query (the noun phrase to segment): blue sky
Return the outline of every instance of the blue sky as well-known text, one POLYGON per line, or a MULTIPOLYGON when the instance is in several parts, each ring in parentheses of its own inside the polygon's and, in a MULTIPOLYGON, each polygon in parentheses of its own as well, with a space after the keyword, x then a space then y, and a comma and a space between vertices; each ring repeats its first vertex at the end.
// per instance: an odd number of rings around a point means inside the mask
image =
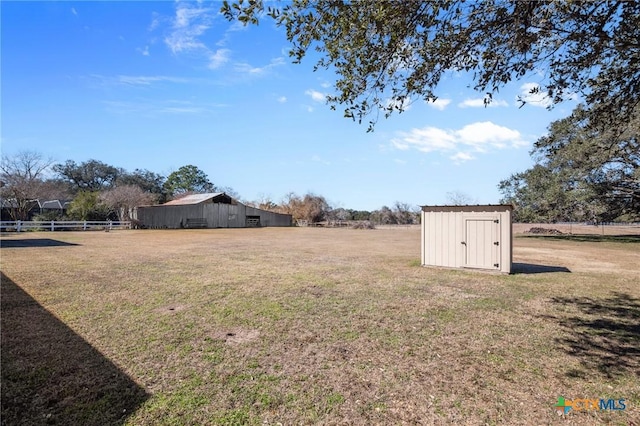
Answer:
POLYGON ((550 123, 569 114, 575 104, 574 100, 547 111, 545 98, 532 99, 521 109, 515 99, 542 80, 543 71, 503 88, 489 108, 483 107, 482 94, 471 90, 468 75, 450 73, 438 89, 439 100, 433 105, 416 99, 405 113, 385 119, 381 115, 374 133, 366 133, 366 125, 360 125, 329 109, 323 97, 332 91, 333 75, 328 71, 313 72, 314 56, 310 56, 301 64, 292 64, 287 55, 288 44, 284 32, 266 19, 258 26, 244 27, 229 23, 218 12, 222 2, 1 2, 1 136, 3 156, 26 150, 36 151, 59 162, 95 159, 127 170, 146 169, 166 175, 190 163, 203 170, 216 185, 233 187, 245 201, 267 196, 277 202, 288 192, 304 193, 310 191, 324 196, 336 207, 372 210, 399 201, 418 205, 447 203, 447 192, 463 192, 479 203, 498 203, 497 182, 533 165, 528 152, 550 123))

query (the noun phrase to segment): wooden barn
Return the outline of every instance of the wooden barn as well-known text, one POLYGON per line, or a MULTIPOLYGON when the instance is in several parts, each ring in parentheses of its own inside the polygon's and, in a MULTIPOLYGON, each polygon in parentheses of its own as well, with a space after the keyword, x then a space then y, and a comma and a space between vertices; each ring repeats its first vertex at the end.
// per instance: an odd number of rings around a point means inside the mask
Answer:
POLYGON ((134 217, 142 226, 153 229, 164 228, 232 228, 259 227, 283 227, 292 225, 292 216, 263 210, 245 205, 223 193, 207 193, 203 194, 194 194, 159 205, 137 207, 134 217))
POLYGON ((465 268, 482 269, 505 273, 511 273, 512 265, 512 215, 513 205, 467 205, 463 206, 422 206, 422 214, 421 219, 422 227, 421 238, 422 266, 439 266, 455 268, 465 268))

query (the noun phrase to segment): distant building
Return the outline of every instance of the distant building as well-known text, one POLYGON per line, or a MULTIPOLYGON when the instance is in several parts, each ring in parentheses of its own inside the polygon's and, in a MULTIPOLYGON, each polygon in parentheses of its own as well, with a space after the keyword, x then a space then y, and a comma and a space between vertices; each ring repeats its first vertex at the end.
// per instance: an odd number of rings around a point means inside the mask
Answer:
MULTIPOLYGON (((60 218, 65 214, 70 202, 69 200, 45 200, 35 199, 30 201, 29 209, 26 220, 33 220, 34 216, 51 212, 55 212, 60 218)), ((15 199, 8 199, 2 198, 0 201, 0 216, 1 220, 11 221, 13 219, 11 215, 12 210, 14 210, 18 207, 16 203, 15 199)))
POLYGON ((234 228, 257 227, 280 227, 292 225, 292 216, 263 210, 245 205, 224 193, 216 193, 194 194, 160 205, 146 206, 139 206, 134 213, 134 218, 142 227, 155 229, 166 228, 172 229, 185 228, 234 228))

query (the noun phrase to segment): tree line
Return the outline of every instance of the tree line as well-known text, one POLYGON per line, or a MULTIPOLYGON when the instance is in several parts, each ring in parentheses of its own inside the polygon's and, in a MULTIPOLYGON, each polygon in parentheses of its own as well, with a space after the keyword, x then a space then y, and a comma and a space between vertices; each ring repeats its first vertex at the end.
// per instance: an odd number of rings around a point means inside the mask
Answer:
POLYGON ((324 222, 368 222, 379 225, 398 224, 419 224, 419 208, 407 203, 396 201, 392 207, 383 206, 379 209, 371 211, 350 209, 341 207, 333 207, 323 196, 312 193, 301 195, 292 192, 285 195, 279 204, 275 202, 269 197, 263 196, 259 200, 244 202, 248 205, 262 209, 292 215, 294 221, 310 224, 324 222))
MULTIPOLYGON (((40 220, 131 220, 134 209, 139 206, 158 204, 192 193, 224 192, 236 199, 241 198, 232 188, 218 186, 211 182, 206 173, 193 165, 186 165, 166 176, 144 169, 136 169, 132 172, 94 159, 78 163, 72 160, 60 163, 45 158, 38 152, 24 151, 12 156, 3 155, 0 164, 0 196, 3 201, 3 208, 13 220, 28 220, 37 200, 71 200, 64 212, 53 210, 39 212, 33 219, 40 220)), ((397 202, 391 208, 386 206, 374 211, 357 210, 333 207, 323 196, 312 193, 299 195, 292 192, 285 195, 279 203, 264 196, 257 200, 240 200, 245 204, 266 210, 289 214, 298 222, 314 223, 330 221, 369 221, 376 224, 407 224, 418 223, 418 208, 409 204, 397 202)))
POLYGON ((130 220, 133 209, 138 206, 162 203, 186 193, 224 191, 234 195, 232 188, 219 188, 212 183, 204 172, 192 165, 186 165, 166 176, 144 169, 137 169, 132 172, 94 159, 78 163, 70 159, 63 163, 57 163, 34 151, 23 151, 13 156, 3 155, 0 164, 0 196, 3 201, 3 207, 13 220, 24 220, 28 218, 36 200, 71 200, 66 209, 63 217, 61 212, 53 210, 39 213, 37 218, 43 220, 65 219, 76 220, 130 220))

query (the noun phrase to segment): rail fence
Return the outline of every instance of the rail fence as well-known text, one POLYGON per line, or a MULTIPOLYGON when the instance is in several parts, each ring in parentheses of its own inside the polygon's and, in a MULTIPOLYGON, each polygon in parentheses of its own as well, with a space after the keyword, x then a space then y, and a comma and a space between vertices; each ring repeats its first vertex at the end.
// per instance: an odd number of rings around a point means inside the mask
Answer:
POLYGON ((47 231, 66 230, 73 231, 102 230, 108 231, 115 229, 131 229, 131 221, 0 221, 0 231, 11 231, 20 232, 29 230, 36 231, 47 231))

